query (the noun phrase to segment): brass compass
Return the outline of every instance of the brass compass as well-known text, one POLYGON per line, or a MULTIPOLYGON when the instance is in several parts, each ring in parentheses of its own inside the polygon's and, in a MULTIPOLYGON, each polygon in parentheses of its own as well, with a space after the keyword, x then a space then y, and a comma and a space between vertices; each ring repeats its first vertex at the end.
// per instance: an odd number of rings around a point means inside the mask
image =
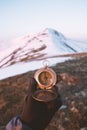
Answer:
POLYGON ((35 75, 34 73, 34 78, 35 78, 38 84, 38 87, 41 89, 47 89, 47 90, 52 88, 56 83, 57 79, 57 76, 54 70, 48 67, 47 63, 44 67, 36 71, 35 75))
POLYGON ((45 64, 43 68, 40 69, 35 72, 34 77, 38 84, 38 86, 40 89, 33 93, 32 97, 36 100, 39 101, 43 102, 47 102, 55 100, 57 97, 57 96, 56 92, 52 91, 53 86, 56 84, 57 80, 57 76, 54 70, 47 66, 49 65, 45 64))

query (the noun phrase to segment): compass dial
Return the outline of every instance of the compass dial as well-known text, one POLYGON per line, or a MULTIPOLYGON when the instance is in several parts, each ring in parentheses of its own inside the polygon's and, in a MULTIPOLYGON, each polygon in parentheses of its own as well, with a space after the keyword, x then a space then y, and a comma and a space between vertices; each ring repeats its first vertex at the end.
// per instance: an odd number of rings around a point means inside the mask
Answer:
POLYGON ((52 77, 50 73, 46 71, 42 72, 41 72, 38 78, 39 78, 40 83, 43 85, 49 85, 52 80, 52 77))
POLYGON ((51 89, 55 84, 57 80, 57 75, 56 74, 51 68, 47 67, 46 68, 42 68, 36 71, 35 75, 34 76, 34 77, 36 80, 38 84, 38 87, 42 89, 51 89))

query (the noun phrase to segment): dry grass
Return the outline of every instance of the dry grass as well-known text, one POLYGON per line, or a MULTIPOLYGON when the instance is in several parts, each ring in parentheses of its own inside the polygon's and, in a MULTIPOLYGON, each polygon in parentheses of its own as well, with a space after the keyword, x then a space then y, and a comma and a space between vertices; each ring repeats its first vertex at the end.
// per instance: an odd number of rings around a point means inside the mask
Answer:
MULTIPOLYGON (((56 72, 58 74, 59 74, 63 73, 68 74, 69 78, 71 75, 71 81, 73 82, 68 83, 68 81, 65 82, 64 79, 60 82, 57 84, 59 89, 59 94, 60 92, 63 102, 63 107, 61 110, 57 111, 55 115, 50 123, 47 128, 47 130, 81 130, 79 129, 86 127, 87 129, 87 57, 82 57, 84 58, 79 58, 74 60, 70 60, 63 63, 57 64, 56 66, 52 67, 56 72), (76 80, 72 80, 73 78, 78 79, 76 80), (64 107, 65 105, 65 109, 64 107)), ((0 81, 0 125, 1 127, 5 125, 12 117, 21 113, 22 108, 24 99, 27 92, 28 86, 28 78, 32 76, 33 76, 34 72, 27 72, 27 73, 16 76, 9 78, 0 81)))

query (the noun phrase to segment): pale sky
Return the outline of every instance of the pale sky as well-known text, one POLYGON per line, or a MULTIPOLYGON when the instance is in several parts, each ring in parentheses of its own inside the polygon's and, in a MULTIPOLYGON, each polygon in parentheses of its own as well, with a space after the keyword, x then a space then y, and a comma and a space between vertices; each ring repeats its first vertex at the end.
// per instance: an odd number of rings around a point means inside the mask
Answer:
POLYGON ((22 35, 26 35, 26 34, 38 32, 45 29, 46 28, 51 28, 55 29, 60 32, 67 37, 73 39, 77 40, 86 41, 87 43, 87 0, 0 0, 0 38, 6 38, 17 37, 22 35))

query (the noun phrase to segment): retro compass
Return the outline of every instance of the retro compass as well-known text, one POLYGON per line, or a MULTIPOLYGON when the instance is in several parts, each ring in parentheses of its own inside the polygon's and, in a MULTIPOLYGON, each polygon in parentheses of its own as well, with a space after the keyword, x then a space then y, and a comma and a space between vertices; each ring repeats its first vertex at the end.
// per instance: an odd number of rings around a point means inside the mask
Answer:
POLYGON ((34 77, 36 80, 38 84, 38 86, 40 89, 35 92, 32 96, 35 100, 43 102, 47 102, 55 100, 57 96, 56 92, 52 91, 53 86, 56 84, 57 80, 57 76, 54 70, 49 67, 48 66, 48 61, 45 61, 43 62, 44 66, 43 68, 39 69, 35 72, 34 77))
POLYGON ((54 70, 49 67, 48 66, 48 61, 44 61, 43 65, 44 63, 44 67, 36 71, 35 75, 34 76, 34 77, 36 80, 38 84, 38 87, 41 89, 47 89, 47 90, 52 88, 56 83, 57 79, 57 76, 54 70))

